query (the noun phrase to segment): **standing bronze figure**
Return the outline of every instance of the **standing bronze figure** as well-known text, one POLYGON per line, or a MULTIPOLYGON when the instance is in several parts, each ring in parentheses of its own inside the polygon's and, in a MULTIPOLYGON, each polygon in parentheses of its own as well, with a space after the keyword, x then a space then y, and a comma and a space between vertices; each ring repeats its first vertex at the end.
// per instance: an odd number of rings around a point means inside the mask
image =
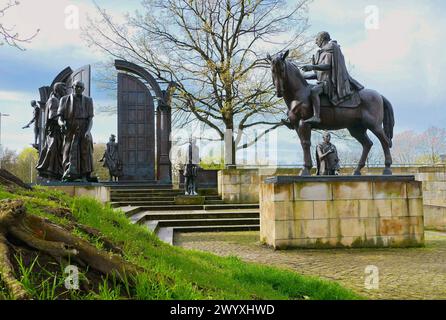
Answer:
POLYGON ((41 112, 38 103, 34 100, 31 101, 31 105, 33 108, 33 117, 30 122, 26 125, 21 128, 24 129, 30 128, 31 124, 34 124, 34 142, 33 147, 38 150, 39 150, 39 146, 38 141, 39 143, 40 129, 40 114, 41 112))
POLYGON ((122 166, 121 162, 119 159, 118 144, 116 141, 116 135, 112 134, 107 144, 106 149, 103 156, 98 162, 103 162, 103 167, 105 167, 109 170, 110 181, 117 181, 121 174, 122 166))
POLYGON ((195 139, 191 139, 191 140, 188 146, 187 159, 186 164, 184 168, 184 173, 185 181, 184 185, 185 189, 185 195, 198 195, 196 185, 196 179, 198 174, 199 154, 199 149, 197 145, 195 139))
POLYGON ((65 181, 73 181, 78 180, 89 181, 93 181, 91 174, 93 171, 93 142, 91 134, 94 112, 92 99, 82 94, 86 86, 80 81, 73 82, 73 93, 61 98, 58 112, 59 116, 59 124, 64 134, 63 159, 63 169, 64 171, 62 179, 65 181))
MULTIPOLYGON (((351 135, 361 143, 363 152, 353 175, 360 175, 362 169, 365 165, 368 154, 373 144, 367 134, 367 130, 373 132, 379 140, 383 148, 385 159, 385 168, 383 174, 388 175, 392 174, 391 168, 392 160, 390 149, 392 145, 394 122, 393 108, 390 102, 375 90, 363 89, 358 92, 359 102, 357 107, 355 101, 355 86, 360 89, 361 85, 355 83, 342 67, 329 64, 305 66, 303 70, 314 70, 325 73, 319 79, 332 79, 331 87, 323 91, 329 94, 321 94, 320 106, 313 106, 313 100, 320 89, 312 90, 314 86, 310 85, 295 64, 287 60, 288 51, 273 58, 268 55, 271 65, 273 80, 278 97, 283 97, 288 109, 288 126, 297 132, 300 139, 304 154, 304 168, 301 175, 310 175, 310 171, 313 166, 310 152, 312 128, 317 129, 329 130, 348 129, 351 135), (320 107, 320 122, 317 118, 318 107, 320 107), (338 106, 332 102, 339 102, 338 106), (338 72, 342 74, 333 75, 338 72), (330 92, 334 94, 330 97, 330 92)), ((328 37, 320 33, 317 40, 323 39, 322 48, 326 47, 328 37)), ((332 54, 331 60, 341 63, 343 59, 335 59, 332 54)), ((336 44, 332 44, 330 50, 334 50, 336 44)), ((320 56, 329 52, 320 52, 320 56)))
POLYGON ((331 142, 331 136, 329 132, 323 134, 323 142, 317 145, 316 151, 317 171, 317 175, 339 175, 340 166, 339 163, 339 159, 336 147, 331 142))
POLYGON ((55 83, 52 94, 46 104, 46 110, 45 114, 46 118, 45 137, 45 142, 36 168, 39 172, 39 176, 53 180, 61 180, 63 173, 63 169, 62 164, 63 160, 62 156, 63 136, 61 129, 58 123, 58 114, 59 102, 62 97, 66 95, 66 85, 63 83, 55 83))

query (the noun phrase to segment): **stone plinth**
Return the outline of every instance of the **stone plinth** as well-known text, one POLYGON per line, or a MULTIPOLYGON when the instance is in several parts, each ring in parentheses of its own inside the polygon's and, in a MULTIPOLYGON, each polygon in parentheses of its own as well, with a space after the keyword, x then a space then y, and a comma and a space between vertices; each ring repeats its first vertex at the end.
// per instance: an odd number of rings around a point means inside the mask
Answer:
POLYGON ((175 196, 174 200, 176 205, 203 205, 205 202, 205 196, 195 196, 182 195, 178 196, 175 196))
POLYGON ((55 182, 53 183, 41 184, 41 186, 44 186, 50 189, 53 189, 64 192, 71 196, 86 196, 94 198, 99 201, 104 203, 110 201, 110 188, 102 184, 98 183, 61 183, 55 182))
POLYGON ((424 238, 422 183, 415 180, 414 176, 348 176, 302 177, 278 176, 266 179, 260 188, 260 217, 261 221, 260 236, 262 242, 278 249, 293 247, 316 248, 351 247, 406 247, 423 245, 424 238))

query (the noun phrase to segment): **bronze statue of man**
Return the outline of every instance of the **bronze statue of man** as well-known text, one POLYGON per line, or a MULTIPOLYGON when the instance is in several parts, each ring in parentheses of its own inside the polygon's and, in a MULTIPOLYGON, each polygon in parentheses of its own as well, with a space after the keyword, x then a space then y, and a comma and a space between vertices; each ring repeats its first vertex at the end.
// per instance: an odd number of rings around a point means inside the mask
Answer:
POLYGON ((73 84, 73 93, 65 96, 61 98, 58 111, 59 117, 59 124, 64 134, 63 159, 63 169, 64 171, 62 179, 65 181, 74 181, 78 180, 87 181, 92 181, 91 173, 93 172, 93 142, 91 132, 93 121, 94 112, 93 105, 93 101, 90 97, 83 95, 85 88, 84 82, 76 81, 73 84))
POLYGON ((198 165, 200 161, 199 153, 199 149, 197 145, 195 139, 191 139, 188 146, 187 159, 184 169, 183 174, 185 178, 184 188, 185 186, 185 195, 198 195, 197 191, 196 180, 198 173, 198 165))
POLYGON ((45 145, 41 152, 38 164, 36 168, 38 171, 40 177, 48 178, 54 180, 61 180, 63 173, 62 160, 63 162, 62 154, 63 140, 64 138, 58 123, 58 117, 59 119, 58 111, 60 99, 67 94, 66 86, 65 83, 55 83, 52 93, 46 104, 46 110, 45 115, 46 119, 45 134, 45 145))
POLYGON ((344 57, 339 46, 335 40, 332 40, 328 32, 319 32, 316 38, 316 44, 320 49, 313 58, 313 64, 303 66, 302 71, 315 71, 315 74, 305 76, 306 79, 317 79, 317 84, 311 88, 311 100, 313 108, 313 116, 304 122, 311 124, 317 124, 321 122, 320 115, 320 95, 324 94, 328 95, 330 102, 335 106, 340 106, 347 101, 353 99, 350 103, 354 105, 359 105, 360 98, 357 92, 365 88, 349 75, 346 67, 344 57))
POLYGON ((28 124, 22 127, 22 129, 25 129, 30 128, 31 124, 34 124, 34 142, 33 146, 35 149, 39 149, 38 140, 39 142, 40 130, 40 107, 36 101, 32 99, 31 104, 31 105, 33 109, 33 117, 28 124))
POLYGON ((336 147, 330 142, 331 136, 329 132, 323 134, 323 141, 318 145, 316 149, 317 171, 317 175, 338 175, 340 169, 339 160, 336 147))
POLYGON ((121 175, 121 163, 119 159, 118 144, 116 141, 116 137, 113 133, 109 138, 109 142, 107 144, 106 149, 103 156, 98 162, 103 162, 103 167, 105 167, 109 170, 110 181, 117 181, 119 176, 121 175))

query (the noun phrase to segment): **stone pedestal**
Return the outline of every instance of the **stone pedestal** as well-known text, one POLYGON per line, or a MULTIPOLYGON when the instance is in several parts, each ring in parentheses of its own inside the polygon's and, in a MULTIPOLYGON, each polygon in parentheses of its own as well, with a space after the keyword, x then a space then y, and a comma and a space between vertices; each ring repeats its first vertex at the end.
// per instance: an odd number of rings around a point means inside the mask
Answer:
POLYGON ((64 192, 69 195, 75 197, 85 196, 93 198, 104 203, 109 202, 110 200, 110 188, 102 184, 98 183, 76 183, 64 182, 66 183, 58 182, 52 182, 54 183, 39 184, 42 186, 52 189, 64 192))
POLYGON ((278 249, 284 249, 292 247, 313 248, 358 247, 404 247, 424 245, 423 200, 421 182, 416 182, 414 176, 337 176, 303 177, 277 176, 265 180, 260 186, 260 217, 261 221, 260 236, 262 242, 278 249))
POLYGON ((175 196, 174 200, 176 205, 203 205, 205 202, 205 196, 193 196, 182 195, 178 196, 175 196))

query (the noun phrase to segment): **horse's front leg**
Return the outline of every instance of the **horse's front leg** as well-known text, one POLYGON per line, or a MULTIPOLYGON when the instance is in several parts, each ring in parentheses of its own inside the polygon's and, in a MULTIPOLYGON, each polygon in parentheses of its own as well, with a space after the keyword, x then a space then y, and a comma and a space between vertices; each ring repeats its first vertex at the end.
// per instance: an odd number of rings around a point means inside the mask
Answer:
POLYGON ((311 147, 311 125, 307 124, 302 121, 300 121, 299 126, 297 130, 298 135, 300 139, 304 155, 304 167, 301 173, 302 176, 306 176, 311 175, 311 170, 313 166, 312 161, 310 149, 311 147))

